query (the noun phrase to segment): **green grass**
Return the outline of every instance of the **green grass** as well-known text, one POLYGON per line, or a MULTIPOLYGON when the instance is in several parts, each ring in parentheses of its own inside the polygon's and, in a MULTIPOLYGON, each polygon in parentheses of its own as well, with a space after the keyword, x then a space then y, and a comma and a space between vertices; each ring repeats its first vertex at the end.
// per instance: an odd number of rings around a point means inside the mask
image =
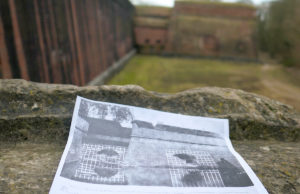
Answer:
POLYGON ((199 59, 175 58, 171 58, 155 56, 139 55, 133 58, 125 67, 122 71, 111 79, 107 84, 121 85, 132 84, 136 84, 141 86, 148 90, 169 93, 179 92, 184 90, 197 87, 210 86, 227 87, 241 89, 253 92, 260 90, 259 83, 260 77, 262 76, 260 72, 261 65, 252 63, 238 63, 227 61, 199 59))
POLYGON ((167 28, 169 23, 169 20, 167 19, 158 18, 150 17, 136 17, 135 16, 134 21, 135 26, 141 26, 150 27, 167 28))
POLYGON ((156 16, 169 17, 171 14, 172 8, 159 6, 151 6, 145 5, 147 6, 135 6, 136 10, 136 15, 139 16, 156 16))
POLYGON ((252 63, 202 59, 176 58, 161 57, 157 56, 137 55, 131 59, 121 72, 114 76, 107 84, 121 85, 134 84, 139 85, 148 90, 166 93, 174 93, 193 88, 212 86, 232 88, 239 89, 260 94, 280 101, 293 106, 300 112, 300 69, 287 68, 279 65, 267 65, 252 63))
POLYGON ((252 9, 256 9, 256 7, 252 5, 250 5, 243 3, 234 3, 218 1, 211 1, 207 0, 207 1, 189 0, 176 0, 175 3, 179 3, 196 4, 202 4, 213 5, 227 7, 242 7, 252 9))

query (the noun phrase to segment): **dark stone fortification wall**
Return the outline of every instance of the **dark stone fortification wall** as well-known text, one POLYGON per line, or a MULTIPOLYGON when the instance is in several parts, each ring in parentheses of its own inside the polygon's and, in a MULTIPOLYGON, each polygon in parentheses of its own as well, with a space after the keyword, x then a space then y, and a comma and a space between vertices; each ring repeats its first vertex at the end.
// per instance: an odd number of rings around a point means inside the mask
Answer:
POLYGON ((103 72, 115 62, 132 50, 133 46, 133 26, 132 28, 134 8, 128 0, 28 0, 24 1, 20 0, 0 0, 0 78, 20 78, 37 82, 56 83, 69 83, 79 85, 84 85, 103 72))

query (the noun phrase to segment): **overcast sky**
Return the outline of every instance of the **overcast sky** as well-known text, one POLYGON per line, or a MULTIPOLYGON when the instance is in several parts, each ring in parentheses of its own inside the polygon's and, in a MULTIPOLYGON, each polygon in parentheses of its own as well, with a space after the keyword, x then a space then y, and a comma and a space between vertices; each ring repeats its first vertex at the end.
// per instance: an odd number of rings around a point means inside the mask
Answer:
MULTIPOLYGON (((138 2, 144 2, 148 4, 158 5, 165 6, 169 6, 169 7, 173 6, 174 2, 174 0, 131 0, 133 3, 138 2)), ((252 0, 255 4, 259 5, 260 3, 272 1, 273 0, 252 0)), ((225 2, 234 2, 238 0, 236 0, 222 0, 225 2)))

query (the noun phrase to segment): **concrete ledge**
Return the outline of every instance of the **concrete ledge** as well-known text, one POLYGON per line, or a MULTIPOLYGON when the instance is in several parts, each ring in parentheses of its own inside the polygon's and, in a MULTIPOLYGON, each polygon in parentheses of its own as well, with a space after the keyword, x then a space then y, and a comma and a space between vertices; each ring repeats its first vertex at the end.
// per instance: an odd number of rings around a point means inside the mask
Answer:
POLYGON ((96 85, 102 85, 107 81, 115 74, 122 69, 127 62, 136 54, 136 50, 133 50, 130 52, 119 60, 119 61, 116 62, 105 71, 88 83, 87 85, 91 86, 96 85))

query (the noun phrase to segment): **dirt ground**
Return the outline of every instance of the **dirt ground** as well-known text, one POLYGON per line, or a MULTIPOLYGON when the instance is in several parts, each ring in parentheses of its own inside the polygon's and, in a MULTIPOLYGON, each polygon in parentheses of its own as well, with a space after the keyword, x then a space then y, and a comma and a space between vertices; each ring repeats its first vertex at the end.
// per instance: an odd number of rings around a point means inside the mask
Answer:
POLYGON ((261 63, 255 63, 231 61, 218 60, 165 57, 141 55, 137 55, 131 59, 124 69, 114 76, 107 84, 119 85, 136 84, 141 86, 148 90, 166 93, 174 93, 193 88, 209 86, 224 87, 239 89, 263 95, 290 105, 300 111, 300 69, 283 67, 283 66, 265 62, 261 63))
MULTIPOLYGON (((287 104, 289 104, 293 106, 298 110, 300 110, 300 83, 299 81, 297 86, 297 84, 291 84, 290 82, 279 79, 278 78, 277 80, 275 76, 271 76, 267 73, 272 71, 277 68, 281 68, 277 66, 264 64, 262 67, 262 72, 266 72, 266 76, 262 78, 261 83, 262 81, 262 85, 265 89, 265 91, 261 91, 261 94, 269 97, 283 102, 287 104)), ((294 72, 290 72, 291 76, 291 78, 296 75, 292 75, 296 73, 294 72)), ((298 76, 300 76, 300 72, 296 72, 298 76)), ((292 68, 287 70, 292 71, 292 68)), ((294 71, 298 71, 295 68, 294 71)))

